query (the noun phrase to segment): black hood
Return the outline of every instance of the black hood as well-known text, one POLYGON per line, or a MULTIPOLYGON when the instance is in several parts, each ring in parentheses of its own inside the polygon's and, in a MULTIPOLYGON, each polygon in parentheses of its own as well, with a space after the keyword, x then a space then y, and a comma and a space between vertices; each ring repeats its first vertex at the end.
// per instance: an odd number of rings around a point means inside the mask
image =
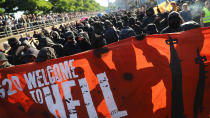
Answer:
POLYGON ((8 40, 8 44, 9 44, 11 48, 15 48, 19 46, 20 45, 20 41, 19 43, 18 39, 14 38, 9 38, 8 40))
POLYGON ((175 28, 179 28, 182 23, 183 19, 182 21, 182 18, 178 12, 173 11, 173 12, 170 13, 168 17, 168 23, 169 27, 177 29, 175 28))
POLYGON ((45 61, 49 59, 55 59, 56 57, 54 49, 50 47, 45 47, 41 49, 38 54, 36 60, 36 62, 41 62, 45 61))

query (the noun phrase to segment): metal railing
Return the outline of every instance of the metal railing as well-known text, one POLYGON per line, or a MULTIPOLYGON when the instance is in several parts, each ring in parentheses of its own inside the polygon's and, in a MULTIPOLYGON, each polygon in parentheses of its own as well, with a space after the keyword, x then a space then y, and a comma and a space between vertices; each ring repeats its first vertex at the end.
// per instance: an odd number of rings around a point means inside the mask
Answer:
POLYGON ((18 24, 8 25, 4 26, 0 26, 0 38, 3 38, 15 35, 19 35, 20 34, 25 33, 36 30, 40 29, 44 27, 48 27, 61 24, 70 22, 86 16, 92 16, 95 14, 87 14, 83 15, 76 15, 78 16, 68 18, 64 17, 57 19, 43 21, 39 21, 31 22, 23 24, 24 23, 18 24))

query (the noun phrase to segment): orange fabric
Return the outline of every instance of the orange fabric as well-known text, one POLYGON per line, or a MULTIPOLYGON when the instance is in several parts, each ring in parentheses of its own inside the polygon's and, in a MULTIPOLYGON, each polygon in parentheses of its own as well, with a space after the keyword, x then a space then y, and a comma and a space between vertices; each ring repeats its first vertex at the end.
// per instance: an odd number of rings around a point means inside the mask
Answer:
MULTIPOLYGON (((79 100, 80 104, 81 105, 74 107, 78 117, 88 117, 88 113, 86 107, 87 103, 83 97, 84 93, 80 90, 85 86, 80 86, 79 82, 82 78, 86 78, 92 101, 98 117, 111 117, 111 115, 115 115, 116 110, 110 113, 108 104, 104 96, 103 85, 101 85, 105 79, 103 81, 98 79, 100 74, 105 72, 108 79, 109 86, 104 86, 110 88, 113 97, 117 107, 118 111, 126 111, 125 117, 134 118, 140 117, 143 118, 162 118, 171 117, 171 94, 172 80, 170 66, 170 46, 165 43, 168 38, 168 34, 163 34, 159 35, 151 35, 140 41, 135 39, 134 37, 111 44, 107 46, 110 51, 107 53, 103 54, 101 58, 98 58, 93 55, 93 51, 90 51, 71 56, 40 63, 33 63, 0 70, 0 97, 3 89, 6 93, 5 98, 0 99, 0 117, 30 118, 55 117, 49 112, 49 108, 46 104, 45 98, 50 95, 54 96, 52 86, 58 85, 63 105, 65 109, 66 116, 68 117, 69 113, 67 104, 69 99, 65 99, 65 93, 67 89, 63 90, 63 83, 75 81, 75 85, 69 89, 73 100, 79 100), (61 70, 60 66, 57 71, 61 73, 62 82, 56 81, 56 83, 47 85, 42 78, 41 83, 46 84, 41 87, 39 87, 37 82, 37 88, 29 89, 25 78, 24 74, 35 71, 40 69, 44 69, 46 79, 49 83, 49 78, 47 72, 47 66, 51 66, 52 69, 56 63, 57 64, 62 63, 74 59, 71 67, 69 64, 70 70, 72 66, 75 67, 75 74, 79 77, 73 77, 73 72, 71 79, 67 80, 67 78, 61 70), (43 104, 37 103, 34 101, 30 92, 35 91, 36 93, 39 88, 43 98, 43 104), (9 87, 8 81, 12 82, 12 90, 17 92, 9 96, 7 92, 9 87), (51 94, 46 95, 42 92, 44 87, 49 87, 51 94), (21 87, 17 88, 18 86, 17 81, 12 80, 12 76, 18 77, 21 87)), ((208 118, 210 114, 210 51, 210 28, 203 28, 179 33, 169 34, 173 38, 177 38, 179 42, 175 46, 178 55, 181 60, 183 89, 184 114, 189 118, 193 118, 193 110, 194 98, 199 76, 199 65, 194 63, 197 55, 196 51, 199 47, 202 56, 206 56, 207 60, 205 69, 207 78, 205 84, 205 89, 203 101, 203 111, 198 114, 199 118, 208 118)), ((60 116, 60 112, 58 108, 54 113, 60 116)), ((41 102, 37 95, 36 97, 37 102, 41 102)), ((52 72, 51 76, 55 76, 56 72, 52 72)))
POLYGON ((170 2, 166 2, 166 1, 158 5, 158 7, 155 7, 153 8, 156 15, 157 14, 158 14, 157 8, 159 8, 160 12, 162 13, 167 12, 171 12, 174 8, 174 11, 178 12, 178 5, 177 7, 176 2, 172 1, 170 2), (172 5, 173 4, 175 5, 172 5))
MULTIPOLYGON (((172 8, 171 4, 167 2, 164 2, 160 4, 159 3, 158 7, 161 13, 167 12, 168 10, 168 12, 172 10, 172 8)), ((156 15, 157 13, 158 15, 157 7, 152 8, 154 9, 156 15)))

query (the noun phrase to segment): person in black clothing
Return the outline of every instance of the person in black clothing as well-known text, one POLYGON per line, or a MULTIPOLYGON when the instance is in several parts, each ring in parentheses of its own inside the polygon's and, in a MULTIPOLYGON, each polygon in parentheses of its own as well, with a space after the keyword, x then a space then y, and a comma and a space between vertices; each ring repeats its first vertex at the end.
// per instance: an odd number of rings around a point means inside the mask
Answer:
POLYGON ((156 25, 153 23, 149 24, 148 23, 146 30, 146 34, 150 35, 153 34, 157 34, 158 32, 156 25))
POLYGON ((161 19, 158 26, 157 27, 159 31, 161 31, 168 26, 168 17, 169 13, 167 12, 163 12, 165 13, 159 14, 159 15, 161 19))
POLYGON ((44 47, 51 47, 56 44, 48 37, 47 37, 42 33, 39 34, 36 35, 38 36, 36 36, 39 42, 39 44, 37 44, 34 42, 35 45, 37 49, 40 49, 44 47))
POLYGON ((130 27, 127 25, 120 31, 119 38, 119 40, 122 40, 128 38, 132 36, 136 36, 136 34, 134 30, 130 27))
POLYGON ((94 33, 91 35, 93 35, 91 40, 92 48, 99 48, 105 46, 107 44, 105 39, 104 36, 103 32, 104 30, 102 22, 98 21, 97 21, 93 24, 94 28, 94 33))
POLYGON ((54 49, 50 47, 45 47, 41 49, 38 54, 36 60, 36 62, 43 62, 49 59, 56 59, 56 55, 54 49))
POLYGON ((170 13, 168 17, 168 26, 160 32, 162 33, 160 34, 167 33, 180 32, 181 31, 180 26, 183 22, 183 20, 179 13, 174 11, 170 13))
POLYGON ((147 10, 146 11, 146 16, 144 16, 142 23, 143 27, 145 27, 149 24, 152 23, 154 23, 156 16, 154 12, 154 9, 152 7, 147 10))
POLYGON ((72 31, 68 31, 70 32, 67 32, 63 35, 65 35, 65 42, 63 50, 64 52, 64 56, 67 56, 75 54, 81 52, 81 50, 77 43, 75 39, 74 33, 72 31))
POLYGON ((117 30, 120 31, 123 29, 123 22, 122 21, 118 21, 117 24, 117 30))
POLYGON ((137 35, 140 34, 142 34, 142 26, 136 24, 136 19, 133 17, 132 16, 129 20, 129 26, 134 30, 137 35))
POLYGON ((59 33, 57 31, 53 31, 51 32, 52 40, 53 42, 58 44, 62 44, 63 45, 65 40, 64 39, 60 37, 59 33))
POLYGON ((106 20, 104 25, 105 25, 104 37, 106 40, 107 44, 114 43, 112 42, 117 42, 119 39, 119 37, 115 28, 110 21, 106 20))
POLYGON ((54 26, 52 27, 52 31, 57 31, 60 35, 60 30, 54 26))
POLYGON ((142 22, 144 17, 144 13, 142 12, 141 12, 137 14, 137 17, 138 21, 142 22))
POLYGON ((18 49, 21 49, 17 52, 17 56, 18 54, 20 59, 18 60, 22 61, 19 63, 23 64, 30 63, 30 62, 34 62, 36 59, 39 52, 40 51, 35 48, 30 46, 31 47, 26 46, 22 46, 18 49))
POLYGON ((78 36, 77 41, 78 44, 82 51, 86 51, 91 49, 91 45, 89 37, 87 33, 83 31, 81 31, 78 36))
POLYGON ((17 50, 21 45, 21 43, 17 40, 19 39, 13 38, 9 38, 8 40, 8 44, 9 44, 11 48, 8 52, 7 55, 8 53, 8 58, 7 56, 9 63, 11 63, 13 65, 19 65, 20 64, 20 60, 18 60, 18 58, 16 54, 17 50))

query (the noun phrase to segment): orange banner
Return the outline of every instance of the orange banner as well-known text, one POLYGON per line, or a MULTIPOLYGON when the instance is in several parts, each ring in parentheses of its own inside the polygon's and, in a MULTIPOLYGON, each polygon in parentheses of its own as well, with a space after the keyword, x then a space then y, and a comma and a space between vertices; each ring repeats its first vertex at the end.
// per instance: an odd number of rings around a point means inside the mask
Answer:
POLYGON ((144 40, 136 40, 134 37, 111 44, 106 47, 110 50, 100 56, 101 58, 96 57, 93 50, 71 56, 48 61, 41 63, 34 63, 12 67, 0 70, 0 118, 31 118, 62 117, 62 118, 73 117, 85 118, 88 117, 93 118, 109 117, 118 118, 122 117, 137 118, 174 118, 173 113, 178 113, 189 118, 196 116, 199 118, 208 118, 210 114, 210 78, 210 50, 210 28, 204 28, 202 29, 196 29, 185 32, 170 34, 171 39, 169 40, 168 34, 154 35, 147 36, 144 40), (176 84, 177 80, 181 80, 181 83, 176 84), (179 112, 177 106, 182 106, 179 112), (176 76, 178 72, 180 76, 176 76), (180 100, 182 102, 176 102, 180 100))

